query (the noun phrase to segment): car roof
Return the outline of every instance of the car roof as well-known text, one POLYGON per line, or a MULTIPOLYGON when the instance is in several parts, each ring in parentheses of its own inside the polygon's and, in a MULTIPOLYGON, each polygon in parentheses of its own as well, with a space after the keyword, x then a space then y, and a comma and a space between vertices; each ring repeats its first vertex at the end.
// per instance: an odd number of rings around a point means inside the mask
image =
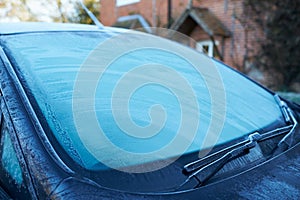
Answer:
MULTIPOLYGON (((59 31, 98 31, 102 29, 94 25, 81 24, 61 23, 55 23, 35 22, 18 22, 16 23, 0 23, 0 35, 11 34, 23 33, 34 32, 38 32, 59 31)), ((105 29, 108 30, 114 29, 116 28, 104 27, 102 30, 105 29)))

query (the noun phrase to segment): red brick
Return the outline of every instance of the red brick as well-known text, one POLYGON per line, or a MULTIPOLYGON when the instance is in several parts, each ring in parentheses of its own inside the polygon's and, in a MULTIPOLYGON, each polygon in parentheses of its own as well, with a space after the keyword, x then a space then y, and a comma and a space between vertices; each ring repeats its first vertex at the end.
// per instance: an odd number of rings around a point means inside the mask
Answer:
MULTIPOLYGON (((224 62, 229 65, 244 71, 244 69, 238 67, 243 66, 243 59, 245 55, 245 36, 244 27, 233 16, 243 14, 242 0, 195 0, 193 2, 193 6, 198 7, 207 7, 214 15, 218 17, 223 24, 229 29, 232 34, 232 36, 224 40, 224 45, 222 48, 222 38, 216 37, 219 42, 218 48, 221 53, 223 48, 224 62), (227 1, 227 9, 226 6, 226 1, 227 1)), ((153 0, 142 0, 138 3, 131 4, 126 6, 116 7, 116 0, 101 0, 101 8, 100 12, 101 14, 100 19, 103 24, 109 26, 113 25, 119 17, 134 14, 140 14, 148 21, 151 26, 155 25, 159 27, 166 27, 167 23, 167 18, 168 0, 155 0, 156 4, 156 16, 157 21, 153 23, 153 0)), ((189 0, 172 0, 172 16, 175 21, 187 7, 189 0)), ((209 36, 199 27, 196 27, 190 36, 197 41, 209 40, 209 36)), ((254 42, 259 35, 256 31, 249 31, 247 44, 254 42)), ((255 49, 253 45, 250 49, 255 49)))

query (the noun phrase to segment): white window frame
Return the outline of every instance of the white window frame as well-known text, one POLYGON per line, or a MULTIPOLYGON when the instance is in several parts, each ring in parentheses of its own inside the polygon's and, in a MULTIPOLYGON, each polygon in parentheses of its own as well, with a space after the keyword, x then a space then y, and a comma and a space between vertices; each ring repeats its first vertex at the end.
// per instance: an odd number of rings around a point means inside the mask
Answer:
POLYGON ((127 5, 140 2, 140 0, 116 0, 116 6, 118 7, 127 5))
MULTIPOLYGON (((206 54, 211 57, 213 57, 214 47, 213 42, 210 40, 207 40, 203 41, 197 42, 196 49, 201 52, 206 54), (203 50, 205 46, 208 46, 208 50, 207 52, 203 51, 203 50)), ((215 44, 217 45, 220 43, 217 41, 215 41, 215 44)))

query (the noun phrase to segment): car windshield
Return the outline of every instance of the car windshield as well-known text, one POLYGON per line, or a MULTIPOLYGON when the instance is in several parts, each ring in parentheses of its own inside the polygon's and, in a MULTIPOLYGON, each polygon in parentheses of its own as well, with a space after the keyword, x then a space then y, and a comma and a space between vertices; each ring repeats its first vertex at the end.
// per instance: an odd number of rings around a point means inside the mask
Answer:
MULTIPOLYGON (((67 154, 77 163, 88 170, 102 170, 111 167, 110 160, 115 157, 122 161, 117 164, 120 168, 173 157, 194 152, 231 141, 268 126, 277 121, 281 118, 281 112, 273 97, 273 95, 258 85, 221 63, 208 58, 215 68, 215 73, 203 73, 199 75, 191 63, 178 54, 156 48, 146 48, 142 50, 128 51, 123 55, 108 62, 109 45, 103 46, 99 45, 120 33, 110 30, 108 31, 75 31, 41 32, 10 34, 1 36, 3 46, 26 91, 39 115, 47 124, 56 140, 67 154), (179 141, 171 151, 165 151, 163 155, 158 154, 134 160, 119 153, 114 148, 142 156, 150 152, 156 152, 173 141, 179 129, 183 126, 182 111, 183 107, 190 117, 185 121, 192 123, 196 120, 196 125, 190 124, 196 129, 192 137, 181 136, 180 141, 189 143, 182 153, 179 141), (93 79, 94 71, 84 70, 82 66, 87 64, 91 59, 92 54, 97 49, 97 57, 92 58, 94 64, 110 63, 97 81, 97 85, 91 96, 95 98, 91 107, 85 100, 85 94, 89 91, 75 91, 81 74, 86 75, 86 81, 81 84, 87 84, 89 79, 93 79), (140 72, 130 79, 141 81, 140 87, 133 87, 134 91, 126 95, 122 93, 127 88, 124 79, 128 73, 138 70, 138 66, 145 66, 150 63, 155 63, 154 67, 140 72), (169 85, 172 89, 166 86, 162 87, 163 78, 155 80, 150 74, 158 72, 167 79, 175 69, 174 75, 182 77, 183 82, 187 82, 194 95, 181 98, 176 95, 177 90, 181 95, 188 91, 178 78, 173 79, 169 85), (144 131, 147 136, 135 137, 129 133, 131 129, 135 129, 132 124, 136 125, 142 133, 144 131), (221 133, 216 136, 212 135, 213 131, 209 131, 213 119, 218 127, 221 133), (214 96, 214 86, 216 90, 223 88, 224 92, 219 99, 214 96), (129 114, 129 119, 118 119, 122 113, 129 114), (98 126, 91 125, 93 121, 91 115, 97 119, 98 126), (106 136, 102 138, 97 136, 100 129, 106 136), (152 128, 156 134, 151 135, 147 128, 152 128), (214 138, 212 143, 204 142, 208 138, 214 138), (121 90, 121 96, 112 92, 121 90), (214 85, 214 79, 222 82, 214 85), (110 145, 102 141, 108 138, 110 145), (74 115, 74 101, 77 105, 74 115), (161 66, 168 66, 162 71, 161 66), (224 103, 224 108, 219 107, 224 103), (148 80, 146 84, 142 80, 148 80), (218 101, 224 102, 218 105, 218 101)), ((185 52, 193 51, 190 48, 177 44, 171 44, 185 52)), ((131 38, 135 44, 141 42, 142 37, 131 38)), ((200 57, 205 55, 194 53, 200 57)), ((185 129, 188 136, 189 129, 185 129)), ((196 65, 204 65, 202 62, 196 65)))

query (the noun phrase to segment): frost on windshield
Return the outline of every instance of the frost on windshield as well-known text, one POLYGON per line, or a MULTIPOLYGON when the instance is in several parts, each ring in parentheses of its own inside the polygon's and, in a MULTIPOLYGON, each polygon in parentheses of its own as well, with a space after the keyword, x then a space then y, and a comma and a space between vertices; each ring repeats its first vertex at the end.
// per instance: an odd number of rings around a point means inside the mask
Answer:
MULTIPOLYGON (((84 90, 77 92, 82 101, 79 114, 86 117, 81 122, 82 128, 90 126, 89 116, 95 114, 98 121, 107 138, 117 147, 127 152, 142 153, 158 150, 171 142, 181 125, 181 107, 178 103, 178 99, 170 89, 154 84, 143 85, 133 92, 129 99, 118 99, 128 102, 130 119, 139 126, 146 127, 152 122, 149 111, 154 105, 159 105, 164 108, 165 118, 161 117, 165 126, 158 130, 158 134, 146 140, 142 138, 134 138, 122 130, 116 122, 112 107, 112 91, 128 71, 133 71, 140 66, 144 66, 150 63, 155 63, 177 72, 182 78, 188 82, 195 95, 199 107, 190 106, 189 110, 196 113, 199 117, 199 122, 195 136, 185 153, 195 152, 208 147, 202 146, 212 117, 222 118, 216 107, 212 114, 211 93, 207 87, 207 80, 217 79, 211 74, 199 75, 190 63, 183 58, 171 52, 148 48, 129 52, 121 57, 112 61, 106 72, 101 78, 95 92, 95 104, 91 106, 85 104, 84 90)), ((105 160, 110 160, 112 156, 112 151, 109 146, 98 145, 97 141, 93 141, 95 145, 95 150, 88 150, 79 136, 75 125, 72 110, 74 84, 81 66, 96 47, 102 42, 109 39, 111 35, 100 32, 61 32, 59 33, 36 33, 15 35, 6 37, 4 43, 14 60, 13 64, 23 81, 28 94, 35 99, 41 112, 46 120, 55 137, 67 153, 78 163, 87 169, 98 170, 104 168, 92 154, 100 155, 105 160)), ((272 95, 254 83, 220 63, 213 61, 222 79, 226 96, 226 114, 223 128, 216 144, 227 142, 265 127, 273 123, 281 117, 281 113, 272 95)), ((95 64, 103 62, 107 57, 107 49, 100 49, 95 64)), ((92 138, 99 133, 91 126, 85 133, 87 137, 92 138)), ((92 71, 85 71, 86 79, 82 84, 88 84, 91 78, 96 74, 92 71)), ((171 85, 181 91, 182 86, 175 80, 171 85)), ((136 78, 148 80, 149 78, 146 73, 136 78)), ((161 70, 161 80, 169 74, 161 70)), ((176 149, 168 156, 173 156, 177 153, 176 149)), ((124 165, 133 164, 129 159, 124 165)), ((122 112, 123 106, 116 107, 122 112)), ((177 48, 186 48, 181 46, 177 48)))

